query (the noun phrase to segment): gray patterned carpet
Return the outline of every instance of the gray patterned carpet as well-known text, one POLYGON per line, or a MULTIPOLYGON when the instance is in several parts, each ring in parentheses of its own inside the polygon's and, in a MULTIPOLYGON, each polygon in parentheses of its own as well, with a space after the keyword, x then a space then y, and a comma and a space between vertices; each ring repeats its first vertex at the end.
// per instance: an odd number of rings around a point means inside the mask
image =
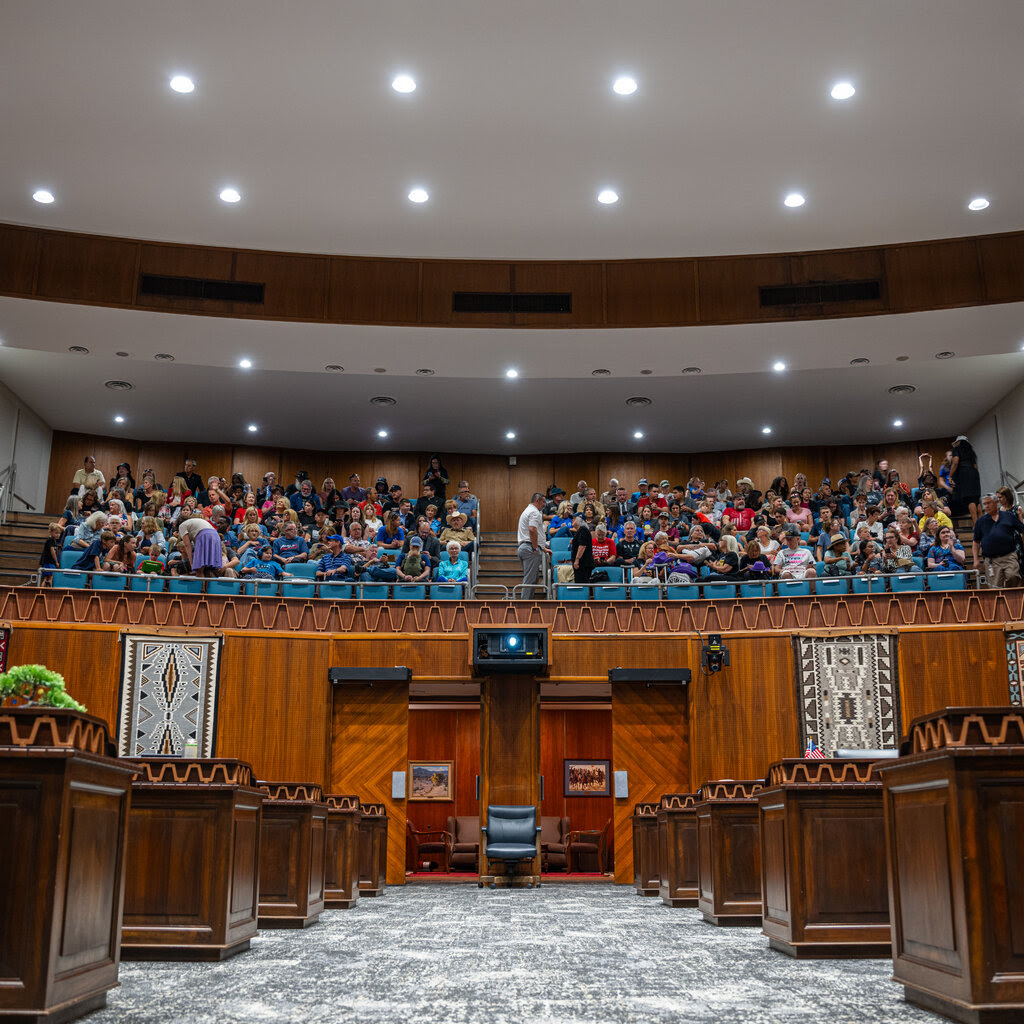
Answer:
POLYGON ((721 929, 705 924, 696 910, 673 910, 624 886, 562 886, 516 891, 436 886, 389 888, 382 898, 362 900, 352 911, 331 911, 307 931, 262 931, 248 952, 222 964, 122 964, 120 989, 111 992, 107 1008, 88 1017, 89 1024, 257 1024, 261 1021, 387 1024, 643 1024, 666 1021, 699 1024, 881 1024, 943 1020, 902 1002, 902 988, 890 981, 891 962, 885 960, 797 962, 769 950, 759 928, 721 929))

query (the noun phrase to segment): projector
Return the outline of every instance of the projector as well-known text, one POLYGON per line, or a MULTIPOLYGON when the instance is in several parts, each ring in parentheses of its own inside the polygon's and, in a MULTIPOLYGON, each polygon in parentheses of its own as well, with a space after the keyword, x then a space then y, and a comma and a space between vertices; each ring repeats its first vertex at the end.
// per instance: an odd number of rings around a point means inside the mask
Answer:
POLYGON ((473 666, 483 674, 506 672, 535 673, 548 666, 547 631, 543 629, 510 627, 485 627, 473 629, 473 666))

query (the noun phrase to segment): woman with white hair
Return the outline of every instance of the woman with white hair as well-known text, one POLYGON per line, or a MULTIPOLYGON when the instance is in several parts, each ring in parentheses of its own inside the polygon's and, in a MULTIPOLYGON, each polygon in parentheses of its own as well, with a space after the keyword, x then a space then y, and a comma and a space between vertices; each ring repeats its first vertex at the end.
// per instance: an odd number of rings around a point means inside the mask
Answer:
POLYGON ((439 560, 436 577, 438 583, 468 583, 468 563, 460 560, 461 546, 458 541, 450 540, 446 546, 446 557, 439 560))

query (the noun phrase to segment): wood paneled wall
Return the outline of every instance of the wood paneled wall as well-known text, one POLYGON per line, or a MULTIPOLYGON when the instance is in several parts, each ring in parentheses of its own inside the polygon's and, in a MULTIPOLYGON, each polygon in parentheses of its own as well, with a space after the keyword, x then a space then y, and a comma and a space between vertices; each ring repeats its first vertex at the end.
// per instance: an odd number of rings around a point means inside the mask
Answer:
MULTIPOLYGON (((736 479, 748 475, 762 491, 781 473, 791 481, 801 471, 815 489, 825 475, 835 480, 852 470, 874 467, 876 460, 886 457, 905 479, 917 483, 919 451, 930 451, 939 463, 951 439, 945 438, 870 446, 802 447, 698 453, 585 453, 519 456, 516 466, 509 466, 507 457, 499 455, 443 455, 443 460, 455 488, 460 479, 467 479, 481 502, 484 530, 513 530, 533 490, 545 490, 555 482, 571 495, 582 478, 602 492, 613 476, 633 491, 639 477, 685 485, 691 476, 698 476, 709 485, 724 477, 734 488, 736 479)), ((328 475, 343 487, 352 472, 360 473, 363 486, 371 486, 380 475, 403 486, 406 496, 417 497, 430 453, 400 452, 388 453, 299 451, 275 448, 141 441, 54 431, 52 443, 46 509, 54 514, 63 509, 73 476, 86 454, 96 455, 99 469, 108 476, 122 460, 130 464, 137 481, 144 469, 152 468, 165 488, 186 457, 196 459, 201 477, 243 472, 251 484, 260 485, 264 474, 272 469, 284 483, 291 483, 299 470, 307 470, 318 488, 328 475)))
POLYGON ((635 327, 822 319, 1024 300, 1024 280, 1017 270, 1024 260, 1024 232, 814 252, 653 260, 522 262, 366 258, 238 250, 78 234, 17 225, 0 225, 0 294, 159 311, 279 320, 433 326, 542 327, 635 327), (456 291, 572 292, 572 312, 555 315, 452 313, 452 293, 456 291), (139 275, 151 274, 263 283, 265 300, 259 304, 139 295, 139 275), (760 307, 761 287, 825 283, 846 280, 879 280, 881 293, 876 299, 793 306, 760 307))
POLYGON ((409 713, 409 761, 453 760, 454 784, 454 801, 407 801, 407 816, 417 830, 432 830, 445 829, 448 816, 475 815, 479 814, 479 801, 476 794, 476 778, 480 771, 480 711, 478 703, 461 708, 412 708, 409 713))
POLYGON ((544 796, 542 802, 542 816, 569 817, 571 829, 601 829, 613 815, 613 797, 569 797, 565 795, 564 762, 566 758, 612 760, 612 711, 607 708, 589 710, 581 708, 559 709, 541 707, 541 773, 544 778, 544 796))

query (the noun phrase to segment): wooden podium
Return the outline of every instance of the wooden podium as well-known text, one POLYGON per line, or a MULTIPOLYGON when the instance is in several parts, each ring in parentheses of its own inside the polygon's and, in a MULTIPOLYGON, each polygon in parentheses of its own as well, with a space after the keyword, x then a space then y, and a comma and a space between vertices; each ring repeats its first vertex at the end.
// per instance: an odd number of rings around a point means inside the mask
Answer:
POLYGON ((699 791, 696 809, 698 852, 698 906, 705 920, 716 925, 761 925, 761 890, 760 847, 757 794, 763 783, 751 780, 739 781, 723 780, 705 783, 699 791))
POLYGON ((760 818, 763 929, 772 948, 794 957, 889 957, 892 951, 885 855, 885 837, 881 779, 871 761, 790 759, 771 765, 765 786, 758 794, 760 818))
POLYGON ((698 798, 695 794, 668 794, 663 796, 657 811, 659 850, 659 894, 664 904, 676 908, 697 907, 699 894, 696 802, 698 798))
POLYGON ((949 708, 914 720, 909 729, 909 756, 877 765, 883 781, 893 932, 894 980, 904 985, 906 1001, 969 1024, 1018 1024, 1024 1020, 1024 710, 1020 707, 949 708))
POLYGON ((657 812, 659 804, 651 802, 636 804, 632 820, 634 883, 636 893, 645 896, 657 896, 659 892, 659 844, 657 812))
POLYGON ((359 852, 360 824, 363 817, 358 796, 326 795, 328 809, 327 826, 325 880, 325 909, 349 909, 357 903, 360 894, 359 883, 359 852))
POLYGON ((43 1024, 69 1021, 106 1005, 107 991, 118 985, 125 862, 125 843, 134 765, 114 759, 105 722, 93 717, 52 707, 0 708, 0 863, 5 867, 0 873, 0 1020, 43 1024))
POLYGON ((247 950, 257 931, 259 863, 263 794, 255 788, 251 766, 237 760, 140 758, 131 761, 141 772, 133 784, 128 836, 125 905, 122 933, 123 959, 170 960, 222 960, 247 950))
POLYGON ((386 806, 382 803, 361 803, 361 817, 358 827, 359 842, 358 849, 358 885, 360 896, 367 897, 376 897, 382 894, 386 886, 388 845, 388 818, 386 806))

